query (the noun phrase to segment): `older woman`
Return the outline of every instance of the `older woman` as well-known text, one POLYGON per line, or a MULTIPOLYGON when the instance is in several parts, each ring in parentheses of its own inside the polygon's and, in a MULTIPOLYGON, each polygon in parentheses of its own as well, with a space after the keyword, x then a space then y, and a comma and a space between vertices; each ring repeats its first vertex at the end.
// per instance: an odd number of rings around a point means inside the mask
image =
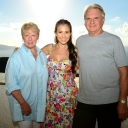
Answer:
POLYGON ((21 29, 22 38, 24 42, 21 48, 12 53, 12 54, 9 58, 6 68, 5 74, 6 80, 6 88, 8 95, 12 118, 15 123, 17 121, 20 128, 39 128, 41 124, 37 122, 42 122, 44 121, 46 102, 46 87, 47 83, 48 73, 46 65, 47 61, 45 54, 37 47, 36 48, 36 44, 39 38, 39 35, 40 31, 37 25, 31 22, 23 24, 23 25, 21 29))

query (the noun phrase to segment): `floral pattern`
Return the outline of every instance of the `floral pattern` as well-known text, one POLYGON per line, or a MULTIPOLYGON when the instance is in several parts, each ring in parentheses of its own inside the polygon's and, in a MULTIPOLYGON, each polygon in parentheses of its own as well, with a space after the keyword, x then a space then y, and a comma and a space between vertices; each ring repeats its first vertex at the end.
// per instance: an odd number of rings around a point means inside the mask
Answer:
POLYGON ((47 89, 47 101, 46 114, 46 118, 44 124, 44 128, 71 128, 72 126, 73 117, 74 113, 74 110, 76 106, 76 97, 78 90, 78 89, 75 82, 73 78, 73 75, 71 71, 71 62, 70 60, 66 60, 58 61, 51 59, 49 55, 47 65, 49 73, 49 77, 47 89))

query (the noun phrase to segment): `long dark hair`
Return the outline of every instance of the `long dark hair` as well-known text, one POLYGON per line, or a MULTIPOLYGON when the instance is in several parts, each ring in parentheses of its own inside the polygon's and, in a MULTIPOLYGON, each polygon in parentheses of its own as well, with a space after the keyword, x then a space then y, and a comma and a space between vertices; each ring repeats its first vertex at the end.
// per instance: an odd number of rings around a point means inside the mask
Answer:
MULTIPOLYGON (((72 40, 72 36, 71 34, 69 41, 67 42, 69 54, 69 60, 71 60, 71 65, 72 63, 71 68, 73 73, 76 73, 75 66, 76 68, 77 62, 77 53, 75 49, 76 49, 76 48, 73 43, 72 40)), ((69 29, 70 27, 70 33, 72 33, 72 27, 69 21, 68 21, 64 19, 60 19, 56 24, 55 27, 55 31, 54 31, 56 34, 58 26, 61 25, 66 25, 64 24, 68 25, 69 29)), ((54 38, 55 43, 58 43, 58 40, 56 36, 55 35, 55 40, 54 38)))

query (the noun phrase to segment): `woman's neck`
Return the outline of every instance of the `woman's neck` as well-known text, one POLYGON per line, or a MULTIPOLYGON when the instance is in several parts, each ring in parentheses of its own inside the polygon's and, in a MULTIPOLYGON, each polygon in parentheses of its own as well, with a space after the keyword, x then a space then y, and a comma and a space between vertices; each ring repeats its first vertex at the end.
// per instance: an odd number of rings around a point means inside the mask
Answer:
POLYGON ((67 50, 68 48, 67 44, 64 44, 64 45, 60 43, 59 43, 55 45, 57 49, 67 50))
POLYGON ((32 54, 35 59, 37 58, 37 52, 36 48, 32 48, 34 49, 30 49, 30 50, 32 54))

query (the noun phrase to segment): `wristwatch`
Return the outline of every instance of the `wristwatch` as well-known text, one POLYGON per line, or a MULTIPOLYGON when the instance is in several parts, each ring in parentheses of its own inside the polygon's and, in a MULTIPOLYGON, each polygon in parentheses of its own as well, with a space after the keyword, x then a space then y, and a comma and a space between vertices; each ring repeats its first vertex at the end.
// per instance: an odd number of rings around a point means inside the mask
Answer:
POLYGON ((127 102, 124 100, 120 100, 121 103, 124 104, 127 102))

